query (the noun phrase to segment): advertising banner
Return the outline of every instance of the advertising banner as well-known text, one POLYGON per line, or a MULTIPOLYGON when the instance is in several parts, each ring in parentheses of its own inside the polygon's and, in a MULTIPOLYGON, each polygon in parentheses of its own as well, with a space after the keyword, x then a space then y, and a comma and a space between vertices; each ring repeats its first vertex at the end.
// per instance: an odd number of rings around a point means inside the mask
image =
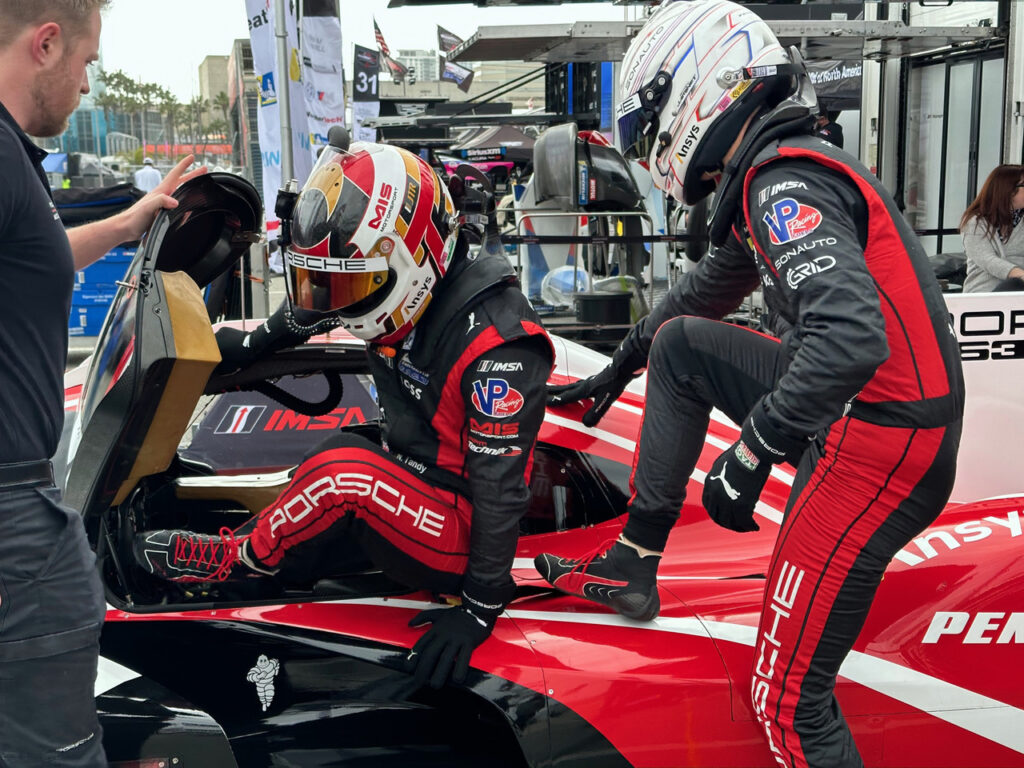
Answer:
POLYGON ((353 80, 353 102, 379 101, 379 84, 380 64, 378 51, 355 44, 354 49, 353 80))
POLYGON ((293 175, 302 183, 311 171, 313 154, 309 142, 309 127, 301 77, 297 38, 297 22, 293 3, 288 6, 286 22, 289 70, 283 73, 276 72, 275 5, 265 0, 246 0, 254 68, 260 83, 258 118, 259 141, 261 150, 263 178, 263 198, 269 230, 277 227, 273 212, 278 189, 282 186, 281 171, 281 131, 279 94, 281 88, 289 87, 291 134, 293 161, 293 175))
POLYGON ((335 125, 344 125, 345 106, 344 79, 342 60, 342 36, 337 4, 337 0, 303 0, 303 12, 300 24, 300 40, 302 59, 302 81, 309 135, 309 147, 314 162, 317 153, 327 142, 328 130, 335 125))
POLYGON ((353 101, 352 108, 352 137, 353 141, 376 142, 376 128, 367 128, 363 126, 363 121, 369 118, 375 118, 379 116, 380 110, 380 101, 353 101))
POLYGON ((822 109, 833 111, 839 111, 847 109, 860 109, 863 64, 861 60, 819 60, 806 62, 808 73, 822 109))
POLYGON ((471 86, 474 75, 474 71, 447 60, 443 57, 439 57, 439 63, 440 79, 446 81, 455 82, 460 90, 464 92, 468 92, 471 86))
POLYGON ((441 51, 446 54, 450 53, 453 49, 463 42, 463 39, 437 24, 438 47, 441 51))

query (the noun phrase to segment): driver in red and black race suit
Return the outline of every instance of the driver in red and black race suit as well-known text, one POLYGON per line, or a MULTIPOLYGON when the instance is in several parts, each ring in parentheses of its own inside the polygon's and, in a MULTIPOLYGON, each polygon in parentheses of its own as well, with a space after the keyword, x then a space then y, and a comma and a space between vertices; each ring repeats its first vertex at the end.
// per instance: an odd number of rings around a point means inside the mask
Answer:
MULTIPOLYGON (((349 150, 327 148, 295 204, 285 262, 290 303, 250 334, 222 329, 217 338, 229 368, 245 364, 273 349, 294 345, 337 324, 365 340, 380 411, 381 446, 350 432, 334 435, 300 463, 278 499, 240 530, 214 537, 180 529, 137 533, 133 550, 138 564, 160 577, 180 581, 200 581, 232 575, 274 574, 284 583, 306 583, 339 571, 341 552, 353 541, 388 575, 410 587, 461 596, 461 606, 422 611, 410 625, 432 625, 409 654, 408 665, 419 681, 439 688, 449 678, 462 683, 474 648, 486 638, 515 588, 510 575, 522 516, 527 509, 533 450, 546 405, 545 384, 553 365, 553 346, 519 287, 508 259, 487 238, 476 253, 470 250, 448 188, 424 161, 394 146, 356 143, 349 150)), ((474 194, 454 178, 461 202, 474 194)))
POLYGON ((739 439, 714 461, 705 478, 702 502, 716 523, 736 531, 756 531, 755 505, 774 464, 789 463, 798 467, 768 571, 749 689, 752 708, 778 765, 847 768, 863 765, 833 692, 838 670, 862 628, 883 573, 892 556, 937 517, 952 491, 964 398, 959 352, 945 305, 923 249, 878 180, 852 157, 813 135, 814 94, 796 50, 786 53, 767 26, 749 8, 719 1, 664 4, 647 22, 623 59, 618 128, 625 155, 646 159, 658 186, 691 205, 716 190, 709 225, 715 249, 677 282, 661 304, 631 330, 606 369, 588 379, 551 389, 552 406, 593 398, 583 423, 595 425, 640 368, 648 371, 645 411, 636 453, 628 518, 619 540, 578 561, 544 553, 536 558, 537 570, 555 587, 608 605, 626 616, 648 621, 659 613, 656 570, 700 454, 714 406, 742 426, 739 439), (779 336, 720 322, 760 283, 779 336))

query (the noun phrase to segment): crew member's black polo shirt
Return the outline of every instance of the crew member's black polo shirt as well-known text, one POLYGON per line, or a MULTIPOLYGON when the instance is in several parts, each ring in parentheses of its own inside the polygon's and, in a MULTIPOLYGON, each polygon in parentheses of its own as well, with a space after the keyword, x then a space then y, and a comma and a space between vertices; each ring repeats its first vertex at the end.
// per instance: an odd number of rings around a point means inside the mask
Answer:
POLYGON ((63 426, 63 375, 68 349, 68 323, 74 276, 73 257, 67 236, 51 197, 49 187, 41 162, 47 153, 35 146, 0 103, 0 287, 0 463, 48 459, 55 453, 63 426))

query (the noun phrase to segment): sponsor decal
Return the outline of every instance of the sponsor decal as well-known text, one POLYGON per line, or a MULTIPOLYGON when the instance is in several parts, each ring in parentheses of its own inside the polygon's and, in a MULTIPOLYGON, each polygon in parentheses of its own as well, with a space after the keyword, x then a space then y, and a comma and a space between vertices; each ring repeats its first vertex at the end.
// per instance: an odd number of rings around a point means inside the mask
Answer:
POLYGON ((225 415, 215 429, 213 434, 248 434, 253 432, 266 409, 265 405, 234 405, 229 407, 225 415))
POLYGON ((473 382, 472 403, 477 410, 487 416, 498 418, 506 418, 519 412, 524 404, 524 397, 519 391, 511 387, 505 379, 499 378, 488 378, 484 380, 477 380, 473 382))
POLYGON ((368 223, 368 226, 374 229, 380 229, 383 219, 387 213, 391 203, 391 198, 395 189, 391 184, 384 182, 379 190, 374 208, 374 215, 368 223))
POLYGON ((333 505, 334 501, 323 501, 327 496, 367 499, 360 504, 369 508, 371 512, 381 512, 391 516, 399 523, 407 525, 429 536, 440 537, 444 529, 446 519, 444 510, 436 511, 422 505, 412 506, 407 503, 405 493, 391 485, 386 480, 359 473, 343 472, 334 475, 314 476, 313 480, 301 488, 292 487, 270 514, 270 536, 274 537, 281 526, 288 524, 302 524, 305 519, 322 505, 333 505))
POLYGON ((475 312, 470 312, 468 318, 468 327, 466 333, 467 335, 473 331, 476 328, 481 326, 481 323, 475 321, 475 312))
POLYGON ((406 356, 398 364, 398 371, 402 374, 406 376, 420 384, 425 385, 429 384, 429 375, 416 367, 410 362, 406 356))
POLYGON ((761 618, 761 635, 755 642, 755 664, 752 682, 752 700, 756 718, 765 731, 770 749, 779 765, 785 768, 787 764, 773 740, 771 726, 771 716, 767 711, 768 704, 767 697, 775 677, 776 665, 782 645, 776 634, 783 623, 790 618, 805 571, 785 561, 780 567, 770 603, 761 618))
POLYGON ((1020 510, 1012 510, 1002 517, 990 516, 958 524, 951 530, 931 531, 915 538, 903 549, 898 552, 894 558, 910 566, 914 566, 970 543, 982 540, 994 535, 1008 534, 1011 539, 1021 537, 1024 532, 1024 513, 1020 510))
POLYGON ((261 75, 260 82, 260 106, 263 107, 276 104, 278 99, 275 86, 274 73, 271 71, 261 75))
POLYGON ((753 82, 752 80, 744 80, 739 83, 729 92, 729 100, 735 100, 747 90, 753 82))
POLYGON ((332 258, 299 253, 292 251, 286 251, 285 256, 286 263, 292 266, 312 270, 339 273, 362 273, 387 271, 387 259, 383 256, 367 258, 332 258))
POLYGON ((1024 612, 972 612, 935 612, 922 640, 922 644, 936 644, 944 637, 955 638, 962 644, 1024 644, 1024 612))
POLYGON ((770 197, 783 192, 799 189, 807 190, 806 184, 798 181, 787 181, 764 187, 759 191, 757 196, 759 205, 764 205, 770 197))
POLYGON ((798 285, 806 279, 812 276, 828 270, 834 267, 836 262, 832 256, 826 255, 816 257, 810 261, 795 265, 786 275, 786 279, 787 283, 791 289, 796 289, 798 285))
POLYGON ((690 129, 680 148, 677 153, 680 158, 684 158, 689 154, 690 150, 694 148, 700 135, 701 130, 698 124, 694 124, 690 129))
POLYGON ((413 397, 417 400, 421 400, 422 396, 422 388, 417 386, 412 382, 407 379, 403 378, 400 380, 402 385, 410 394, 413 397))
POLYGON ((518 446, 512 446, 492 447, 474 440, 468 440, 468 446, 469 450, 475 453, 494 456, 517 456, 523 453, 522 448, 518 446))
POLYGON ((770 242, 775 245, 782 245, 795 240, 802 239, 818 228, 822 222, 822 215, 820 211, 812 206, 801 204, 792 198, 784 198, 773 203, 771 207, 772 211, 764 215, 763 220, 769 229, 770 242))
POLYGON ((258 698, 264 711, 268 710, 273 700, 275 693, 274 680, 280 670, 280 662, 276 659, 269 658, 262 653, 258 658, 255 666, 249 669, 245 679, 255 685, 258 698))
MULTIPOLYGON (((756 454, 741 440, 737 445, 735 450, 735 454, 738 460, 748 469, 752 471, 756 470, 760 462, 756 454)), ((724 465, 723 467, 723 475, 724 473, 724 465)))
POLYGON ((518 437, 519 433, 519 422, 510 422, 506 423, 500 422, 479 421, 471 416, 470 421, 470 432, 476 435, 501 438, 518 437))
POLYGON ((589 175, 589 170, 585 162, 579 160, 578 165, 578 199, 577 201, 579 205, 585 205, 588 203, 589 175))
POLYGON ((1011 360, 1024 358, 1024 309, 994 309, 988 310, 963 312, 956 316, 951 316, 951 321, 956 330, 954 334, 965 340, 958 342, 962 361, 999 360, 1011 360))
POLYGON ((525 370, 521 361, 510 362, 486 360, 481 360, 477 367, 477 371, 482 372, 489 372, 493 373, 500 372, 516 372, 525 370))
POLYGON ((261 431, 296 431, 319 430, 335 430, 349 425, 365 423, 367 419, 360 407, 341 407, 333 410, 329 413, 313 417, 290 410, 280 409, 273 411, 261 431))
POLYGON ((785 252, 780 256, 774 259, 775 267, 780 267, 789 262, 791 258, 799 255, 804 252, 808 251, 820 246, 833 246, 837 245, 837 239, 833 237, 825 237, 798 244, 796 247, 785 252))

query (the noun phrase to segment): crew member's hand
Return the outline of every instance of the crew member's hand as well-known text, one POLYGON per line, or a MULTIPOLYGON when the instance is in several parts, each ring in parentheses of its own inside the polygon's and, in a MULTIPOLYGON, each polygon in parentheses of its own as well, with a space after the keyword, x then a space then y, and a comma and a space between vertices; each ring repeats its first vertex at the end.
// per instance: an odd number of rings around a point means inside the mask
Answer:
POLYGON ((613 354, 611 363, 597 374, 570 384, 549 386, 547 390, 548 396, 547 405, 554 407, 592 398, 594 404, 583 414, 582 421, 586 427, 594 427, 606 413, 612 404, 622 393, 630 381, 637 376, 646 365, 647 355, 640 340, 644 321, 642 320, 633 327, 613 354))
POLYGON ((550 385, 547 389, 547 404, 554 407, 576 402, 585 399, 593 398, 593 405, 583 414, 582 421, 586 427, 594 427, 606 413, 612 404, 622 393, 634 376, 632 372, 616 371, 614 365, 609 365, 593 376, 565 385, 550 385))
POLYGON ((140 239, 149 228, 159 210, 177 208, 178 202, 171 195, 180 184, 207 172, 207 167, 201 167, 192 171, 188 171, 194 160, 194 155, 188 155, 170 170, 158 186, 148 193, 127 210, 118 215, 122 218, 120 224, 124 229, 126 242, 140 239))
POLYGON ((796 460, 807 446, 807 439, 785 435, 772 426, 765 412, 763 401, 759 401, 744 421, 739 439, 717 458, 706 476, 701 502, 712 519, 721 526, 737 532, 747 532, 760 530, 753 516, 757 501, 775 463, 796 460))
POLYGON ((514 585, 510 578, 506 584, 498 587, 482 584, 467 575, 462 589, 462 604, 456 607, 430 609, 420 612, 408 623, 412 628, 430 624, 430 628, 416 643, 406 658, 406 670, 414 675, 417 687, 427 683, 434 689, 442 687, 449 678, 458 685, 465 682, 472 653, 490 634, 498 617, 514 593, 514 585))

